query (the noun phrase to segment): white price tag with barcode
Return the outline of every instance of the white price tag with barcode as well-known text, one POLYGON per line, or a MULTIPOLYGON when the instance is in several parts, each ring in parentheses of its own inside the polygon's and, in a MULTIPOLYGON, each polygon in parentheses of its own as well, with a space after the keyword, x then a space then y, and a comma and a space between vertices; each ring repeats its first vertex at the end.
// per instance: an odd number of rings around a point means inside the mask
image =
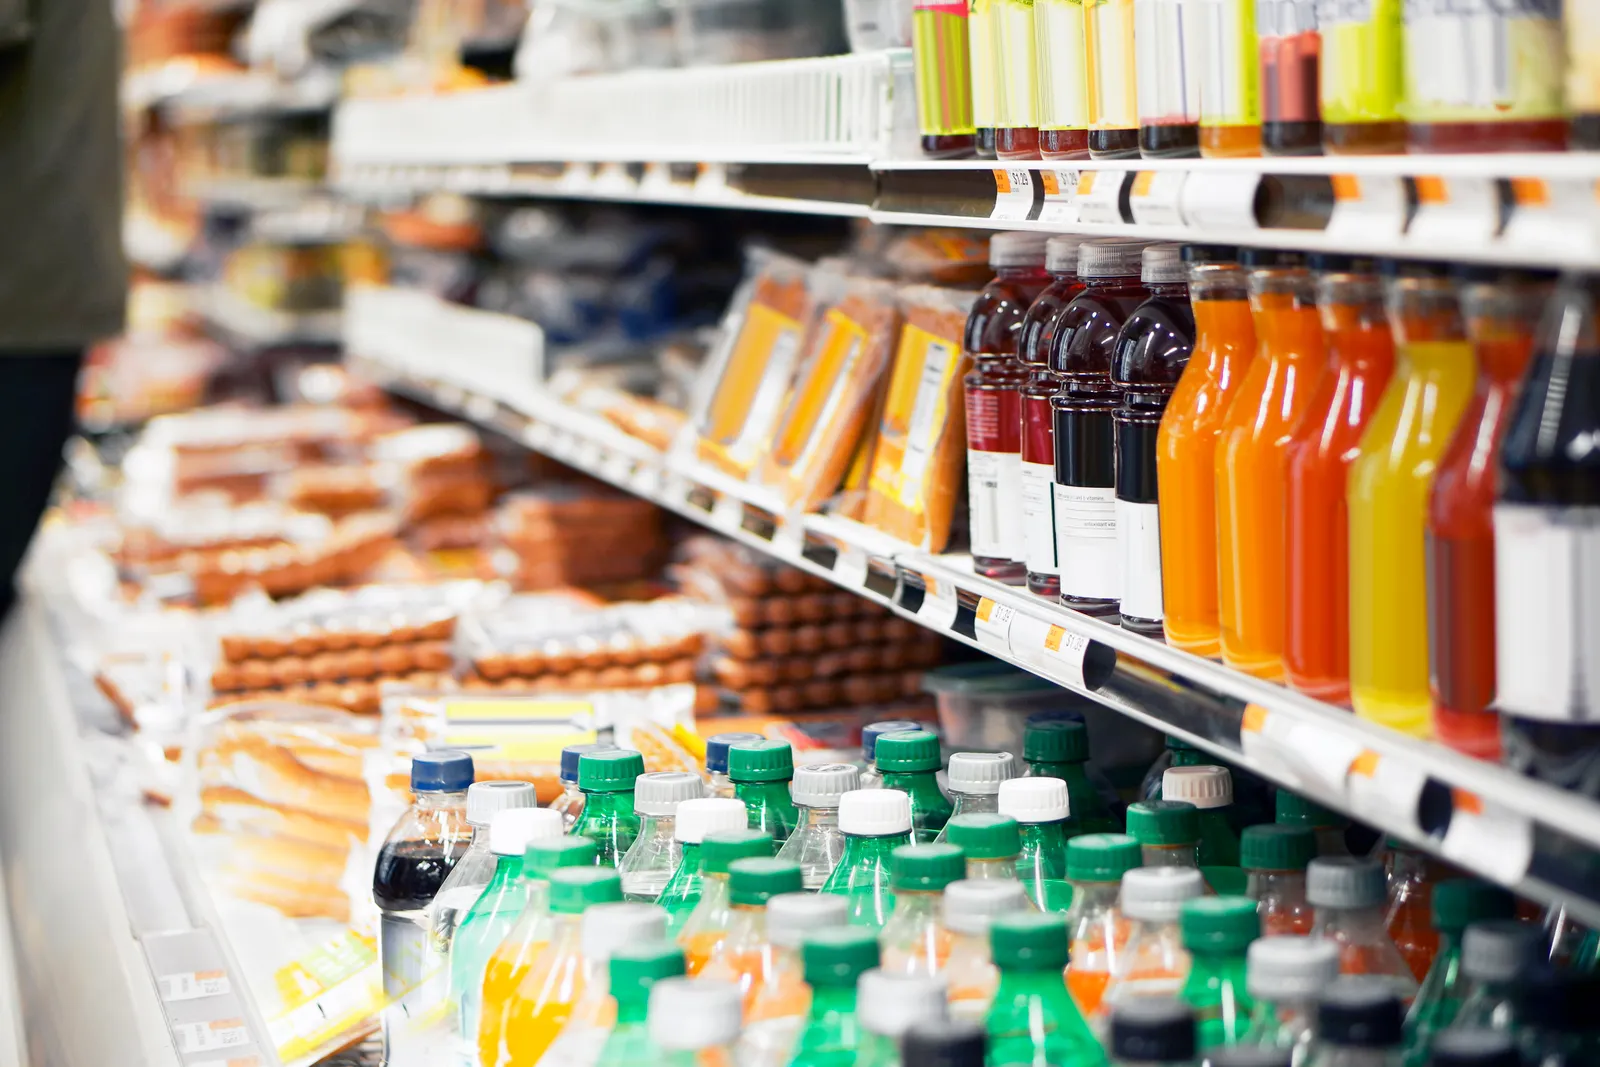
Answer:
POLYGON ((958 602, 955 588, 947 583, 941 583, 932 578, 925 578, 925 595, 917 613, 918 620, 936 630, 945 631, 951 629, 958 614, 958 602))
POLYGON ((1040 222, 1063 223, 1073 223, 1079 219, 1075 198, 1080 174, 1075 170, 1043 170, 1040 175, 1044 198, 1038 218, 1040 222))
POLYGON ((1479 247, 1499 231, 1500 211, 1498 184, 1493 178, 1445 178, 1434 176, 1418 176, 1413 179, 1419 205, 1406 232, 1407 240, 1420 243, 1479 247))
POLYGON ((1515 885, 1524 877, 1532 860, 1534 848, 1532 823, 1527 817, 1484 799, 1472 792, 1460 788, 1452 790, 1452 812, 1450 822, 1442 843, 1442 851, 1448 859, 1507 885, 1515 885))
POLYGON ((1121 191, 1127 172, 1119 170, 1081 171, 1075 195, 1078 222, 1084 223, 1116 225, 1123 222, 1119 204, 1121 191))
POLYGON ((1370 819, 1377 825, 1393 828, 1397 822, 1411 836, 1424 836, 1418 821, 1418 806, 1427 778, 1425 772, 1398 758, 1384 757, 1369 748, 1359 753, 1350 768, 1345 785, 1346 800, 1353 815, 1370 819))
POLYGON ((1082 689, 1087 689, 1083 674, 1084 660, 1090 643, 1088 638, 1068 632, 1060 626, 1026 613, 1018 613, 1011 622, 1009 634, 1009 648, 1012 655, 1033 665, 1060 682, 1082 689))
POLYGON ((995 168, 993 172, 996 188, 995 202, 990 217, 992 221, 1025 221, 1032 215, 1035 199, 1035 189, 1031 172, 1025 168, 995 168))
POLYGON ((837 550, 833 570, 835 576, 846 588, 857 589, 865 586, 869 566, 867 554, 861 549, 842 544, 837 546, 837 550))
POLYGON ((1331 176, 1335 204, 1324 232, 1328 237, 1361 241, 1379 241, 1397 238, 1405 227, 1407 205, 1403 179, 1389 176, 1338 174, 1331 176))
POLYGON ((1185 182, 1186 172, 1179 170, 1139 171, 1135 176, 1130 195, 1130 208, 1135 221, 1138 225, 1177 227, 1183 224, 1180 208, 1180 199, 1185 182))
POLYGON ((163 975, 157 979, 162 1000, 169 1002, 183 1001, 227 994, 232 990, 230 982, 223 970, 178 973, 163 975))
POLYGON ((207 1022, 173 1024, 172 1029, 180 1050, 184 1054, 208 1052, 222 1049, 240 1047, 249 1043, 249 1035, 243 1019, 232 1018, 207 1022))
POLYGON ((985 597, 980 599, 975 614, 975 637, 981 648, 996 654, 1004 655, 1010 652, 1010 631, 1017 613, 1013 608, 985 597))

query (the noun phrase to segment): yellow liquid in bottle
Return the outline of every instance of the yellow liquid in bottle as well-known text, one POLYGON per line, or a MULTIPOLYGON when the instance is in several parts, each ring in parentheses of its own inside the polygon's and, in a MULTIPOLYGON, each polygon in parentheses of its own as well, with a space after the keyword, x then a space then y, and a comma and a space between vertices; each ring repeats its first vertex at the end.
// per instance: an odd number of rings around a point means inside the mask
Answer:
POLYGON ((518 985, 515 993, 507 1003, 504 1026, 505 1057, 501 1067, 534 1067, 568 1022, 573 1008, 583 993, 583 967, 574 936, 570 941, 553 943, 536 961, 518 985))
POLYGON ((497 1067, 505 1053, 502 1047, 503 1027, 507 1012, 519 986, 549 942, 539 941, 524 945, 512 945, 508 940, 495 950, 487 964, 483 985, 478 1039, 480 1067, 497 1067))

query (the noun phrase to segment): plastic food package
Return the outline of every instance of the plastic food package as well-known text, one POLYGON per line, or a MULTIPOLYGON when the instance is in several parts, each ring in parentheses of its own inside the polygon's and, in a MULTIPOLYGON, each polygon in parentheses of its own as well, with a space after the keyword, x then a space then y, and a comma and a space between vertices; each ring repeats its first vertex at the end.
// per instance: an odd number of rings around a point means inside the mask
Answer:
POLYGON ((656 575, 667 550, 660 510, 651 503, 590 483, 559 483, 507 496, 496 511, 495 532, 502 549, 490 561, 495 573, 509 580, 520 591, 550 590, 568 586, 624 583, 656 575))

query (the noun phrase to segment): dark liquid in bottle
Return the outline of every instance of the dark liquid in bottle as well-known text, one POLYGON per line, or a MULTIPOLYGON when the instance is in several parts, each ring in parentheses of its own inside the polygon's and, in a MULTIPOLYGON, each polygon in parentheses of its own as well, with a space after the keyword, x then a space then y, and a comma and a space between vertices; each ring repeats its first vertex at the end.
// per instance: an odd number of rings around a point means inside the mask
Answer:
POLYGON ((976 131, 976 153, 978 157, 989 159, 996 158, 996 129, 980 127, 976 131))
POLYGON ((1260 44, 1260 63, 1263 110, 1262 149, 1266 155, 1312 155, 1321 153, 1323 136, 1319 99, 1320 39, 1316 29, 1278 36, 1264 36, 1260 44))
MULTIPOLYGON (((1055 455, 1051 401, 1062 384, 1049 369, 1050 352, 1055 343, 1056 331, 1067 306, 1084 287, 1072 273, 1054 280, 1030 305, 1023 321, 1017 344, 1018 359, 1031 374, 1022 389, 1022 459, 1024 464, 1048 465, 1053 469, 1055 455)), ((1048 570, 1028 568, 1026 586, 1030 592, 1054 600, 1059 596, 1059 564, 1054 548, 1053 500, 1041 501, 1042 509, 1050 518, 1048 570)))
POLYGON ((1089 159, 1088 131, 1081 129, 1044 129, 1039 131, 1039 151, 1043 158, 1051 160, 1080 159, 1089 159))
POLYGON ((1571 120, 1570 135, 1570 149, 1580 151, 1593 151, 1600 150, 1600 114, 1578 114, 1571 120))
POLYGON ((1565 119, 1435 123, 1414 123, 1407 126, 1408 151, 1419 153, 1444 154, 1457 153, 1562 151, 1566 149, 1569 127, 1565 119))
POLYGON ((1198 124, 1176 124, 1172 125, 1145 125, 1140 130, 1140 152, 1142 156, 1152 158, 1197 158, 1200 154, 1200 137, 1198 124))
POLYGON ((430 904, 452 868, 467 849, 468 842, 463 840, 446 846, 436 842, 414 841, 385 844, 378 854, 373 877, 373 898, 378 907, 385 911, 416 911, 424 909, 430 904))
POLYGON ((924 134, 921 139, 921 146, 923 154, 931 158, 955 159, 972 157, 975 153, 976 138, 970 134, 924 134))
POLYGON ((1091 157, 1097 159, 1110 159, 1135 158, 1139 157, 1140 143, 1139 129, 1092 130, 1088 131, 1088 147, 1091 157))
POLYGON ((1018 127, 1016 128, 998 128, 995 132, 997 158, 1009 160, 1040 160, 1040 130, 1032 127, 1018 127))

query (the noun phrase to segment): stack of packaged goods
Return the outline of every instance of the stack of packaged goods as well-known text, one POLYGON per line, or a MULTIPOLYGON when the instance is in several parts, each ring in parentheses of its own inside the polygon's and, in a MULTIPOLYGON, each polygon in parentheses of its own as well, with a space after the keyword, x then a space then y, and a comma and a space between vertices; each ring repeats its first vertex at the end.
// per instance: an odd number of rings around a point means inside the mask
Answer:
POLYGON ((489 560, 497 576, 505 577, 518 591, 537 591, 561 587, 618 584, 652 577, 660 571, 668 549, 659 509, 642 500, 590 483, 552 484, 508 494, 494 511, 494 537, 504 551, 489 560))

